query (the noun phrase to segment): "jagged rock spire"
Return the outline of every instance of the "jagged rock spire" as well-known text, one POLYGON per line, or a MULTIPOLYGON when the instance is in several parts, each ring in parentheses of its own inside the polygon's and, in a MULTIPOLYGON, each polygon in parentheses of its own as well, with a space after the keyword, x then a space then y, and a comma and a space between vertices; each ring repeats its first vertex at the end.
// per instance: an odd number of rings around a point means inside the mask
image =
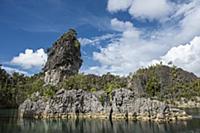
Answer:
POLYGON ((77 32, 73 29, 68 29, 70 30, 66 33, 65 33, 54 43, 52 47, 48 49, 47 54, 48 52, 48 59, 43 69, 45 73, 45 77, 44 80, 46 84, 56 85, 57 84, 62 81, 69 76, 76 74, 77 74, 82 64, 81 54, 80 49, 80 44, 78 40, 77 39, 77 32))

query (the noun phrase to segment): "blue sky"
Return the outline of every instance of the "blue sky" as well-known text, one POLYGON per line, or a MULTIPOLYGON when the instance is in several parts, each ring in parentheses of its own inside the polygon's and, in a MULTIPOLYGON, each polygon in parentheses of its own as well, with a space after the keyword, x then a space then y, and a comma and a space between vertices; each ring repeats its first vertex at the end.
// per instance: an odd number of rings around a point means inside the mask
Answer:
POLYGON ((0 41, 1 45, 0 52, 0 62, 7 71, 13 70, 30 74, 39 72, 46 60, 45 50, 50 47, 56 39, 70 28, 75 28, 78 33, 78 37, 82 45, 81 51, 84 62, 80 72, 102 74, 108 72, 115 74, 124 75, 135 71, 139 68, 158 63, 161 61, 167 65, 171 60, 175 66, 176 65, 194 73, 200 76, 200 24, 200 4, 199 0, 150 0, 117 0, 33 0, 0 0, 0 41))

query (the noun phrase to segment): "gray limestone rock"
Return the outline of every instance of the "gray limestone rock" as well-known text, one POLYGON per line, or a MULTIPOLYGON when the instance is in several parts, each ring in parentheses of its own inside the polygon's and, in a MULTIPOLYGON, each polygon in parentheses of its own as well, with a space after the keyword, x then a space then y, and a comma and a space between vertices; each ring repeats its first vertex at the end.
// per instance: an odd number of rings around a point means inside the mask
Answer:
POLYGON ((99 114, 99 118, 103 113, 106 118, 113 117, 118 118, 119 116, 123 118, 128 118, 128 117, 132 118, 134 117, 138 119, 149 119, 154 120, 158 119, 160 120, 175 119, 180 116, 186 116, 186 113, 182 110, 175 108, 171 108, 163 102, 157 100, 153 100, 149 98, 143 98, 135 97, 133 91, 124 88, 120 89, 113 90, 108 96, 108 100, 104 100, 104 104, 100 99, 101 95, 105 97, 105 93, 95 93, 87 92, 81 89, 77 90, 68 90, 62 89, 57 92, 52 98, 46 99, 37 94, 33 94, 35 99, 27 99, 24 103, 20 105, 19 110, 21 117, 48 117, 67 116, 71 114, 77 115, 82 114, 82 115, 95 114, 99 114))
POLYGON ((45 74, 44 82, 47 84, 55 85, 62 81, 66 78, 72 75, 77 74, 82 64, 81 54, 80 49, 80 44, 76 37, 77 34, 75 30, 71 29, 57 40, 50 49, 49 48, 47 52, 48 54, 48 59, 43 69, 45 74))

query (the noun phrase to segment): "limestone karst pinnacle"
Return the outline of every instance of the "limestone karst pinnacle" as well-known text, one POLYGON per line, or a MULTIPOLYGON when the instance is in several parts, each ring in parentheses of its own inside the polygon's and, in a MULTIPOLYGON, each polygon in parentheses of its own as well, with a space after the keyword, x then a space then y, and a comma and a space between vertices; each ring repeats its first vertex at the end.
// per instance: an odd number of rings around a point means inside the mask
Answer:
POLYGON ((47 54, 48 52, 48 58, 43 70, 45 74, 45 79, 44 77, 45 84, 48 84, 55 85, 62 81, 67 77, 72 75, 77 74, 82 64, 81 54, 80 49, 80 44, 76 37, 77 35, 76 31, 73 29, 69 29, 69 31, 65 33, 54 43, 52 47, 48 49, 47 54))

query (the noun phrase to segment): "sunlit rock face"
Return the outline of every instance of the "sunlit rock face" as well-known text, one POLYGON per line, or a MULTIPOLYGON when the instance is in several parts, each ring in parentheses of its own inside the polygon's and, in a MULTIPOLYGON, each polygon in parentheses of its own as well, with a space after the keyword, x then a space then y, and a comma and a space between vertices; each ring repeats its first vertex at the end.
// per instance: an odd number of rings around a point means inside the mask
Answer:
POLYGON ((135 97, 133 91, 125 88, 117 89, 112 91, 110 95, 106 95, 106 92, 102 93, 94 93, 85 91, 80 89, 78 90, 70 90, 62 89, 57 92, 53 97, 47 99, 36 92, 29 98, 25 100, 23 104, 20 105, 19 110, 20 117, 48 118, 90 118, 113 119, 120 119, 141 120, 164 121, 170 121, 178 119, 190 119, 191 117, 184 111, 177 108, 173 108, 163 102, 157 100, 153 100, 149 98, 141 98, 135 97))
POLYGON ((48 84, 55 85, 62 81, 69 76, 77 74, 82 64, 81 54, 80 49, 80 44, 76 37, 77 35, 76 31, 72 29, 71 29, 66 33, 65 33, 54 43, 52 47, 48 49, 47 54, 48 52, 48 59, 43 69, 45 73, 45 79, 44 77, 45 84, 48 84))

